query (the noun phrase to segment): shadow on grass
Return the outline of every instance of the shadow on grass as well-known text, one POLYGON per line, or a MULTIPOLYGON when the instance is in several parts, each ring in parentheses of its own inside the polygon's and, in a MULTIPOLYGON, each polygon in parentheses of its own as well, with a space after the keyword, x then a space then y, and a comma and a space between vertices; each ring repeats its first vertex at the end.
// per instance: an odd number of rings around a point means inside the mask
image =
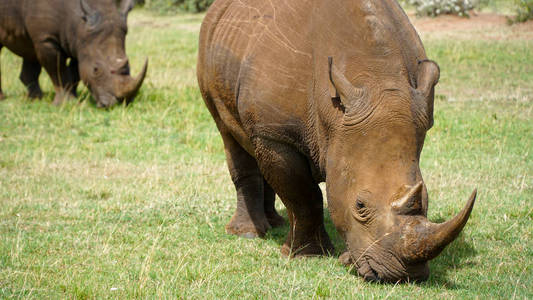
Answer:
MULTIPOLYGON (((476 263, 468 259, 477 255, 476 249, 464 238, 463 233, 462 233, 450 244, 434 259, 430 263, 430 276, 428 280, 420 285, 422 286, 439 287, 444 287, 450 289, 459 289, 468 288, 468 286, 456 282, 452 282, 448 280, 450 276, 447 274, 452 274, 463 268, 475 265, 476 263)), ((431 220, 436 223, 441 223, 447 221, 444 219, 431 220)))
MULTIPOLYGON (((329 213, 329 212, 326 208, 324 211, 324 221, 326 230, 335 249, 334 257, 337 257, 344 252, 345 248, 344 242, 340 236, 337 232, 329 213)), ((288 217, 286 207, 278 211, 281 216, 283 216, 286 221, 285 225, 281 227, 271 229, 266 235, 265 239, 274 241, 281 246, 285 241, 289 231, 288 217)))
MULTIPOLYGON (((469 267, 476 263, 469 261, 470 257, 476 256, 477 252, 473 246, 465 240, 461 233, 458 238, 445 248, 443 252, 436 258, 430 262, 430 278, 425 282, 417 284, 423 287, 437 287, 451 289, 458 289, 469 288, 459 283, 449 281, 449 273, 453 273, 465 267, 469 267)), ((337 232, 332 220, 327 209, 324 209, 324 219, 326 230, 335 248, 334 257, 337 257, 345 251, 345 243, 337 232)), ((286 220, 287 224, 281 227, 271 229, 267 234, 265 239, 274 241, 281 246, 284 243, 289 231, 289 226, 288 221, 287 210, 284 208, 278 211, 286 220)), ((350 273, 357 277, 357 271, 353 268, 350 273)), ((433 220, 438 223, 444 222, 446 220, 433 220)))
POLYGON ((465 240, 462 235, 462 234, 453 242, 436 258, 430 262, 430 278, 425 282, 421 284, 424 286, 441 287, 445 287, 449 289, 459 289, 468 288, 468 286, 460 283, 449 281, 450 276, 449 273, 452 274, 463 268, 475 265, 476 263, 468 259, 477 255, 477 251, 472 246, 472 245, 465 240))

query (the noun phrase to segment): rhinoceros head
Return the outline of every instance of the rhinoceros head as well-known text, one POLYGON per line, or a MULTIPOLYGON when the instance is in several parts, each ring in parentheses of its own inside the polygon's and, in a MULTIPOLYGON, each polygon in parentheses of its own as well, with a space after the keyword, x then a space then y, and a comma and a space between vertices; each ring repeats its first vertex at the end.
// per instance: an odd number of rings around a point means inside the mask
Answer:
POLYGON ((77 56, 81 78, 89 88, 99 107, 108 107, 122 101, 131 101, 141 86, 147 72, 147 59, 142 70, 138 76, 134 78, 130 76, 130 67, 125 51, 125 39, 127 32, 127 16, 134 4, 134 0, 121 0, 117 6, 114 0, 79 0, 79 20, 76 33, 77 45, 77 56))
POLYGON ((419 162, 426 132, 433 124, 433 93, 440 74, 437 64, 431 61, 419 62, 415 84, 398 84, 387 86, 379 84, 356 87, 333 65, 330 58, 330 80, 340 104, 342 121, 331 140, 327 156, 327 190, 329 209, 336 227, 346 240, 347 252, 340 257, 344 263, 353 265, 366 280, 391 282, 424 280, 428 277, 429 271, 427 262, 438 255, 444 247, 456 238, 469 218, 476 196, 475 190, 462 211, 452 219, 438 225, 427 220, 428 194, 420 173, 419 162))

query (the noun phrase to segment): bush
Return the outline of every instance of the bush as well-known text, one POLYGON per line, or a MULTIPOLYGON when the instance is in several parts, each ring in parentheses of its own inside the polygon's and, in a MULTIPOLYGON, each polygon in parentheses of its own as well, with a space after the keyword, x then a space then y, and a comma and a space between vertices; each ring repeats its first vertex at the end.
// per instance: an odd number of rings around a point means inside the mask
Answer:
POLYGON ((145 7, 149 9, 154 10, 161 13, 167 14, 171 14, 179 12, 193 12, 193 13, 205 11, 215 0, 144 0, 145 7))
POLYGON ((430 16, 434 17, 443 14, 451 14, 461 16, 469 16, 468 12, 476 7, 478 3, 476 0, 409 0, 409 4, 414 6, 416 9, 417 15, 422 16, 430 16))
POLYGON ((517 5, 516 16, 511 19, 510 18, 510 23, 515 23, 528 21, 533 19, 533 0, 515 0, 515 1, 517 5))

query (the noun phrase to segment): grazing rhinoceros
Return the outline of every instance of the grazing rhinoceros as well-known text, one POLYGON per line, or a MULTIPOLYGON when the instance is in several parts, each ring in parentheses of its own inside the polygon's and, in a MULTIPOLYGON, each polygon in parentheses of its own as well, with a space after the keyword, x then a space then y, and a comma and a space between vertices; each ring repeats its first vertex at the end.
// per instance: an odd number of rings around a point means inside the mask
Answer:
MULTIPOLYGON (((89 88, 99 107, 108 107, 122 100, 131 101, 143 82, 147 68, 147 61, 138 77, 131 78, 128 59, 125 53, 125 38, 127 31, 126 17, 134 4, 134 0, 121 0, 117 9, 116 0, 1 0, 0 5, 0 50, 4 46, 23 58, 23 63, 20 78, 27 88, 30 98, 41 98, 42 94, 38 81, 42 66, 50 76, 56 92, 53 104, 59 104, 69 97, 76 97, 76 88, 81 78, 89 88)), ((0 75, 0 98, 3 98, 0 75)))
POLYGON ((326 181, 328 207, 334 224, 346 242, 347 252, 340 257, 343 262, 353 264, 364 279, 391 282, 427 279, 429 273, 427 261, 438 255, 460 232, 468 219, 476 197, 475 190, 463 211, 446 223, 434 224, 427 220, 428 197, 419 166, 419 161, 426 133, 433 124, 433 105, 434 89, 440 74, 437 64, 427 58, 419 37, 398 3, 393 0, 270 0, 217 0, 210 8, 202 25, 199 45, 198 78, 203 97, 223 138, 229 170, 237 192, 237 210, 226 228, 229 233, 250 237, 263 236, 269 228, 280 224, 282 220, 274 209, 274 192, 279 195, 287 209, 291 229, 282 248, 282 254, 293 256, 317 255, 331 253, 333 247, 324 228, 322 195, 318 183, 326 181))

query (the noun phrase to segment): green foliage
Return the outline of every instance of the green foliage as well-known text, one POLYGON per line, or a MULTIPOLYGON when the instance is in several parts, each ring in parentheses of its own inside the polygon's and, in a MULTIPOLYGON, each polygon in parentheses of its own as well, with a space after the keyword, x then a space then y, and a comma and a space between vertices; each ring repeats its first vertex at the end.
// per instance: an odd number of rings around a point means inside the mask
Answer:
POLYGON ((211 3, 212 4, 215 0, 144 0, 145 7, 161 13, 167 14, 171 14, 182 11, 183 12, 190 12, 194 13, 206 11, 211 3))
POLYGON ((513 18, 509 19, 510 23, 514 23, 525 22, 533 19, 533 0, 515 0, 517 6, 516 10, 516 14, 513 18))
POLYGON ((433 17, 444 14, 451 14, 461 16, 468 16, 468 12, 476 7, 478 2, 475 0, 409 0, 409 4, 416 8, 417 15, 422 16, 429 16, 433 17))

